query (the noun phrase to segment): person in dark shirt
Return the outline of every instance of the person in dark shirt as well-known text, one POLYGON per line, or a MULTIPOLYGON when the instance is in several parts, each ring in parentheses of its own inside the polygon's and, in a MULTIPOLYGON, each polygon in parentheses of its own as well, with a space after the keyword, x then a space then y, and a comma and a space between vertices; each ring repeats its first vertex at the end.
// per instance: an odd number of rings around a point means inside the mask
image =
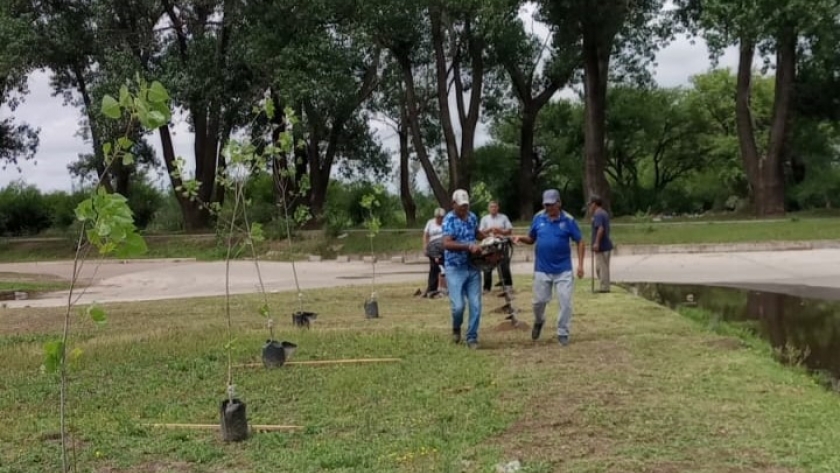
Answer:
POLYGON ((591 243, 594 254, 595 262, 595 275, 599 280, 599 293, 606 293, 610 292, 610 256, 613 249, 613 244, 610 234, 610 218, 608 213, 602 206, 602 199, 598 196, 591 196, 589 205, 592 218, 592 232, 591 243))
POLYGON ((576 242, 578 259, 577 272, 578 279, 584 276, 584 262, 585 246, 579 226, 573 217, 562 209, 559 191, 550 188, 543 193, 544 212, 539 213, 533 219, 528 236, 517 236, 513 238, 514 243, 536 244, 533 289, 533 307, 535 322, 532 331, 532 340, 538 340, 545 321, 545 310, 552 297, 552 292, 556 293, 559 303, 559 311, 557 333, 559 343, 564 346, 569 343, 574 285, 574 281, 571 242, 576 242))

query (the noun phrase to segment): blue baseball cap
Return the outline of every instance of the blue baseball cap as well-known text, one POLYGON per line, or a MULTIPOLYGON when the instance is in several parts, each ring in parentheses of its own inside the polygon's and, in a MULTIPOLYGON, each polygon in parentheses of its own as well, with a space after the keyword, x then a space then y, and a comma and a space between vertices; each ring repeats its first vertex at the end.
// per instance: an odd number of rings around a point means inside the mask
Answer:
POLYGON ((549 189, 543 192, 543 205, 553 205, 559 203, 561 200, 559 191, 555 189, 549 189))

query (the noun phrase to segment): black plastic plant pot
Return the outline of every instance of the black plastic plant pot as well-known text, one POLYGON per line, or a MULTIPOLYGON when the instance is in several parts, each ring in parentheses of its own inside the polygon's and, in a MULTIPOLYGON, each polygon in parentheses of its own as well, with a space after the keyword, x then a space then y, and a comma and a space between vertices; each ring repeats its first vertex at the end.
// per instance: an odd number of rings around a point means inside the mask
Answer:
POLYGON ((222 437, 224 442, 237 442, 247 440, 249 431, 246 413, 246 407, 245 403, 235 398, 231 400, 227 399, 222 401, 220 411, 222 437))
POLYGON ((287 341, 279 342, 275 340, 267 340, 262 351, 262 356, 263 362, 266 368, 274 368, 281 367, 292 356, 298 345, 287 341))
POLYGON ((365 315, 367 319, 375 318, 379 318, 379 310, 378 301, 369 299, 366 300, 364 305, 365 315))
POLYGON ((293 326, 301 327, 310 328, 310 321, 315 319, 317 317, 317 313, 310 312, 304 311, 297 311, 292 314, 293 326))

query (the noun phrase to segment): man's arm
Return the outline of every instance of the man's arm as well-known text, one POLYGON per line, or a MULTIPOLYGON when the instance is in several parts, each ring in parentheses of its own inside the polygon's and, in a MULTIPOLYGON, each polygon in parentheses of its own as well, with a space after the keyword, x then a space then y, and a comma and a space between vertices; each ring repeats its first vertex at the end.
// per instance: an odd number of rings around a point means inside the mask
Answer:
POLYGON ((594 218, 594 224, 597 229, 593 245, 593 251, 599 251, 600 243, 604 233, 604 223, 602 215, 597 214, 594 218))
POLYGON ((513 227, 509 219, 506 215, 503 215, 503 219, 501 228, 497 230, 499 234, 507 236, 512 234, 513 228, 513 227))
POLYGON ((470 244, 460 243, 454 240, 452 236, 448 235, 444 235, 443 240, 443 244, 445 249, 451 251, 456 251, 473 252, 477 250, 478 246, 474 244, 470 244))
POLYGON ((576 244, 578 252, 578 259, 577 274, 579 278, 582 278, 584 274, 585 244, 581 231, 576 221, 572 218, 571 223, 571 238, 576 244))
POLYGON ((531 227, 527 236, 517 236, 513 237, 514 243, 519 243, 519 242, 531 245, 535 243, 536 239, 536 228, 533 220, 531 227))
POLYGON ((585 244, 586 243, 581 240, 576 242, 578 253, 578 258, 579 268, 581 268, 581 271, 584 266, 585 252, 585 244))

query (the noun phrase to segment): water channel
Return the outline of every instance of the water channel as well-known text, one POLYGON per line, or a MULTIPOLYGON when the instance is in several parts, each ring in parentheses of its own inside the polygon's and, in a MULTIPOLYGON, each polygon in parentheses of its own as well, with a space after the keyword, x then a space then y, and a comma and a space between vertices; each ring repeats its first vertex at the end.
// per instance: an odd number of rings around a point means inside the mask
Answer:
POLYGON ((622 284, 638 295, 676 310, 687 307, 700 308, 712 315, 712 322, 721 321, 743 328, 767 341, 774 349, 777 359, 784 363, 800 363, 812 372, 821 373, 826 380, 826 386, 840 393, 840 289, 787 286, 764 286, 756 285, 748 287, 646 283, 622 284))

